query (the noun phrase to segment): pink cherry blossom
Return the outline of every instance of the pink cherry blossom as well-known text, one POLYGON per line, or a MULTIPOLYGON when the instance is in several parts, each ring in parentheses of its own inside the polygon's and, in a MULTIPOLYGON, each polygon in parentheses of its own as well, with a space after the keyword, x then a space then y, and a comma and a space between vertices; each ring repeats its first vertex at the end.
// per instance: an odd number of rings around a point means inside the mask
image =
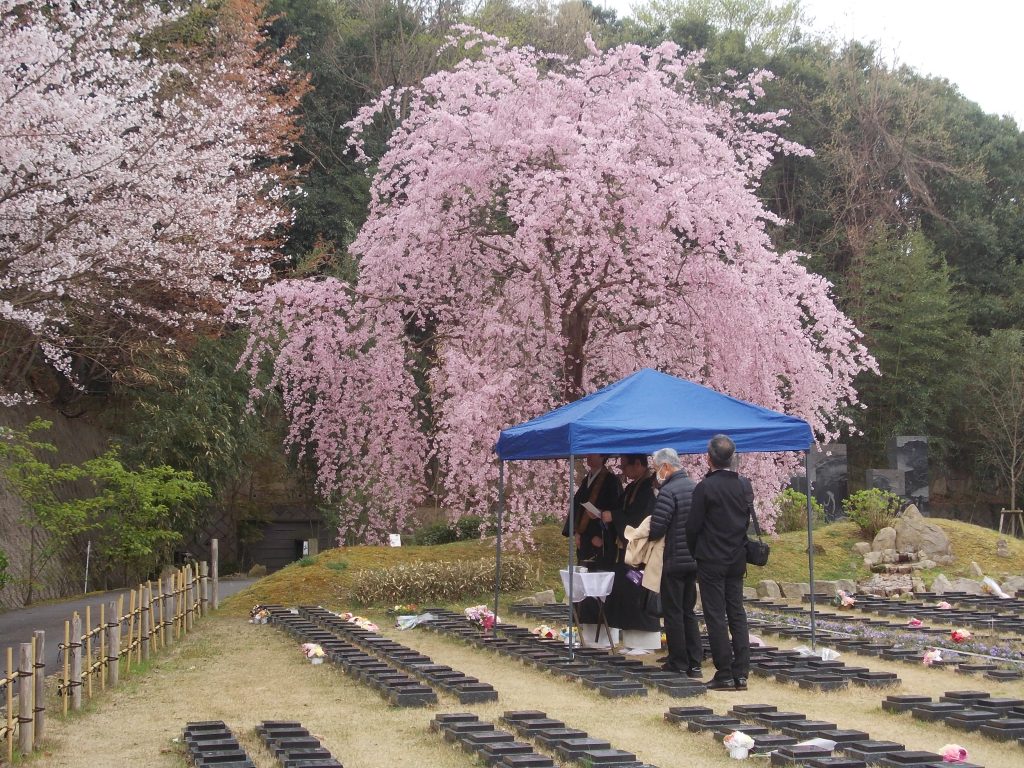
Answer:
MULTIPOLYGON (((655 48, 626 45, 572 62, 468 29, 451 39, 468 58, 412 88, 385 92, 353 121, 352 149, 362 155, 364 131, 386 110, 402 116, 375 168, 369 217, 350 248, 360 261, 356 286, 333 280, 295 280, 275 286, 249 308, 253 339, 242 363, 257 382, 267 360, 272 378, 256 387, 280 387, 291 424, 288 444, 315 463, 320 490, 342 499, 343 529, 377 537, 407 520, 429 474, 432 495, 455 518, 472 513, 494 519, 498 468, 491 452, 499 432, 648 366, 691 379, 736 397, 807 419, 820 439, 833 439, 858 403, 853 377, 875 367, 854 326, 834 305, 829 282, 805 269, 803 254, 775 250, 766 226, 782 224, 758 199, 755 187, 776 153, 809 153, 775 134, 785 114, 751 110, 768 74, 759 71, 706 92, 693 81, 701 59, 667 42, 655 48)), ((506 532, 523 534, 544 517, 563 515, 568 467, 564 461, 519 462, 507 472, 506 532)), ((798 456, 752 454, 742 460, 765 502, 795 473, 798 456)), ((763 505, 765 528, 772 529, 770 504, 763 505)))
POLYGON ((271 161, 281 155, 280 122, 290 81, 285 68, 264 67, 256 50, 264 41, 252 19, 236 19, 240 30, 211 29, 211 44, 221 52, 214 64, 164 61, 139 44, 182 15, 184 4, 165 14, 157 3, 120 3, 95 0, 0 0, 0 265, 0 321, 4 363, 0 370, 0 403, 18 402, 25 360, 37 356, 75 384, 74 362, 82 361, 110 372, 146 345, 161 346, 220 315, 223 307, 269 278, 276 229, 290 220, 282 177, 292 174, 271 161))

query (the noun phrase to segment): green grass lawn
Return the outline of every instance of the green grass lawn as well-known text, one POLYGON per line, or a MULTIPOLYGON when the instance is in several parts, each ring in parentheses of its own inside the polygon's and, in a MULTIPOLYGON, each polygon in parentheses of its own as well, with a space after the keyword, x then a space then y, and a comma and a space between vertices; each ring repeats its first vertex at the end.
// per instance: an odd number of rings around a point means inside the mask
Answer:
MULTIPOLYGON (((403 546, 398 548, 367 546, 332 549, 271 574, 226 602, 227 611, 243 614, 253 603, 318 604, 338 610, 357 610, 350 596, 352 585, 361 572, 410 562, 471 560, 494 557, 494 542, 492 538, 432 546, 403 546)), ((977 562, 986 574, 998 579, 1010 574, 1021 573, 1024 560, 1024 540, 1009 540, 1011 558, 999 558, 995 555, 998 533, 989 529, 958 521, 933 519, 951 538, 956 561, 953 565, 922 573, 927 584, 940 571, 949 577, 968 576, 971 562, 977 562)), ((861 579, 870 576, 861 557, 854 552, 853 544, 860 539, 856 526, 845 520, 814 530, 816 580, 861 579)), ((550 523, 535 530, 532 544, 521 548, 532 564, 529 586, 512 597, 548 588, 555 589, 557 598, 562 598, 558 569, 565 567, 568 555, 567 543, 558 526, 550 523)), ((803 582, 808 580, 807 531, 796 531, 771 538, 772 554, 766 568, 749 568, 746 583, 752 586, 762 579, 803 582)), ((492 585, 488 584, 476 595, 467 596, 461 605, 493 600, 492 585)), ((372 614, 388 606, 362 607, 372 614)), ((508 551, 517 551, 515 542, 505 542, 508 551)))

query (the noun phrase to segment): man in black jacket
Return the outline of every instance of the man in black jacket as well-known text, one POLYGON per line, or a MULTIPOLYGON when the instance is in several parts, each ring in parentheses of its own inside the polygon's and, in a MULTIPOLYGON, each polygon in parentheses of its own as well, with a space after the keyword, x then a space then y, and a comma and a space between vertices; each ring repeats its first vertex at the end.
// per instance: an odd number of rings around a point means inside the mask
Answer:
POLYGON ((687 516, 690 512, 694 483, 683 470, 677 451, 664 447, 653 454, 653 463, 660 489, 651 519, 649 539, 654 540, 665 539, 661 588, 661 597, 668 648, 668 657, 662 669, 683 674, 693 678, 700 678, 702 655, 699 627, 695 614, 697 565, 689 550, 686 539, 687 516))
POLYGON ((715 435, 708 444, 709 472, 695 488, 686 528, 687 545, 696 559, 703 613, 716 674, 707 684, 708 689, 733 690, 746 690, 750 655, 747 622, 743 601, 743 580, 746 570, 746 550, 747 530, 753 493, 749 481, 729 469, 735 450, 734 442, 726 435, 715 435))

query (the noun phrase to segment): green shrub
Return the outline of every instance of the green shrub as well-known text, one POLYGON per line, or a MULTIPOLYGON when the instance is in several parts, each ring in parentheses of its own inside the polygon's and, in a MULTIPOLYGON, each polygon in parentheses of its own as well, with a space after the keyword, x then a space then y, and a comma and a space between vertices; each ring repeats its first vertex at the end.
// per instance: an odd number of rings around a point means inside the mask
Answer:
MULTIPOLYGON (((777 513, 775 527, 776 533, 783 533, 792 531, 805 530, 807 526, 807 496, 803 493, 787 488, 774 499, 773 504, 777 513)), ((823 524, 825 520, 824 508, 818 501, 812 498, 812 507, 815 525, 823 524)))
POLYGON ((843 509, 848 518, 858 526, 861 532, 868 540, 872 540, 882 528, 891 526, 894 522, 899 511, 902 501, 900 497, 890 492, 879 489, 871 489, 856 492, 843 501, 843 509))
MULTIPOLYGON (((446 521, 441 521, 425 526, 415 533, 412 538, 412 543, 418 545, 438 545, 479 538, 482 521, 481 517, 472 515, 461 518, 453 524, 446 521)), ((493 534, 493 526, 488 525, 484 531, 488 534, 493 534)))
POLYGON ((298 560, 297 562, 300 567, 307 567, 311 566, 315 564, 316 560, 315 556, 307 555, 298 560))
POLYGON ((344 560, 338 560, 326 564, 326 568, 340 572, 346 570, 348 567, 348 562, 344 560))
POLYGON ((0 590, 6 585, 9 577, 8 572, 9 563, 6 555, 4 551, 0 549, 0 590))
MULTIPOLYGON (((494 559, 485 558, 474 561, 442 561, 406 564, 380 569, 362 571, 356 575, 352 591, 353 599, 362 605, 407 603, 452 602, 492 591, 494 587, 494 559)), ((529 559, 518 555, 506 555, 502 560, 500 590, 506 592, 525 588, 531 568, 529 559)))

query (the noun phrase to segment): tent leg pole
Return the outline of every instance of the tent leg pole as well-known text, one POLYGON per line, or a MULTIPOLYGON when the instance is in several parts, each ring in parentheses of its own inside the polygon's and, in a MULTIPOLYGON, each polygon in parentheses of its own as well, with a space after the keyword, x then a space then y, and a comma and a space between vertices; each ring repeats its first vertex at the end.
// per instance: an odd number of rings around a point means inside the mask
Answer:
POLYGON ((805 465, 807 512, 808 555, 810 594, 810 640, 812 652, 816 647, 816 627, 814 561, 813 528, 814 524, 812 504, 812 495, 810 465, 810 450, 806 450, 805 455, 805 465))
POLYGON ((502 540, 503 518, 505 499, 504 476, 504 461, 499 460, 499 471, 498 488, 499 496, 497 512, 496 553, 496 562, 495 583, 494 604, 495 626, 496 628, 499 606, 502 540))
POLYGON ((568 607, 569 618, 568 623, 569 628, 568 643, 569 652, 568 657, 571 662, 574 658, 574 634, 575 621, 573 595, 575 563, 575 558, 574 501, 575 488, 574 475, 575 455, 569 454, 569 495, 568 508, 569 534, 568 538, 569 552, 568 607))

